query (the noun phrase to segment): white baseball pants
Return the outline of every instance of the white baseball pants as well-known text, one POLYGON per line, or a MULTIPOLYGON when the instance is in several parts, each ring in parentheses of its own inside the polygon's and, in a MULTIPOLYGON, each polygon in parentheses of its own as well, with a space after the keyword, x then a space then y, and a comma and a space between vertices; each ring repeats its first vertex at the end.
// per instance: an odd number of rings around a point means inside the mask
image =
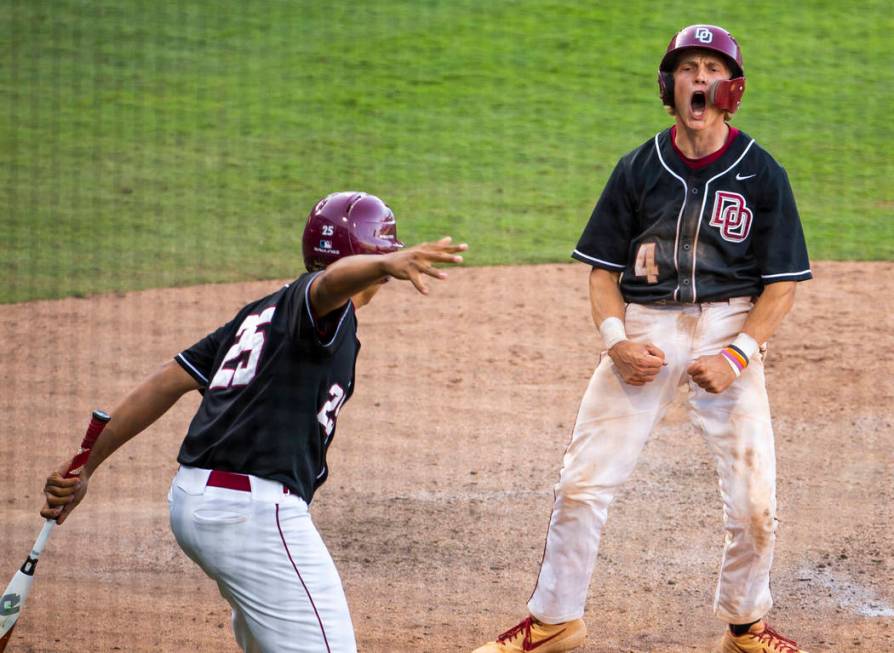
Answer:
POLYGON ((208 486, 210 470, 181 467, 172 482, 169 498, 171 527, 178 543, 187 555, 218 583, 221 595, 231 604, 233 629, 239 646, 247 653, 356 653, 353 627, 341 582, 333 562, 310 517, 306 503, 298 496, 285 493, 280 483, 247 475, 245 490, 208 486))
POLYGON ((775 540, 775 463, 774 442, 761 355, 757 353, 739 378, 723 393, 711 394, 690 381, 685 368, 699 356, 716 354, 738 334, 753 304, 746 298, 735 298, 728 302, 658 306, 631 304, 627 307, 625 325, 630 340, 653 343, 665 352, 667 365, 653 382, 639 387, 624 383, 609 356, 602 356, 582 400, 570 443, 565 453, 538 581, 528 605, 531 614, 546 623, 558 623, 582 617, 607 510, 621 484, 630 476, 645 443, 683 383, 689 383, 689 401, 693 420, 701 429, 715 459, 720 485, 726 538, 714 606, 715 615, 729 623, 747 623, 762 618, 772 607, 769 578, 775 540))

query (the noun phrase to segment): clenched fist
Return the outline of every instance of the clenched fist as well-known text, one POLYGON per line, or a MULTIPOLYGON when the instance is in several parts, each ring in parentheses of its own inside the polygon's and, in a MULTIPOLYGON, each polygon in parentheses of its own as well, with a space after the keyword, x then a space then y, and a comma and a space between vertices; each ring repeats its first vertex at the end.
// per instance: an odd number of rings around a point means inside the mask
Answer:
POLYGON ((654 380, 664 365, 665 355, 661 349, 650 343, 640 343, 624 340, 614 345, 608 353, 625 382, 631 385, 641 386, 654 380))
POLYGON ((702 356, 697 359, 687 368, 687 372, 695 383, 710 393, 720 393, 726 390, 736 379, 736 375, 725 358, 722 354, 713 354, 715 355, 702 356))

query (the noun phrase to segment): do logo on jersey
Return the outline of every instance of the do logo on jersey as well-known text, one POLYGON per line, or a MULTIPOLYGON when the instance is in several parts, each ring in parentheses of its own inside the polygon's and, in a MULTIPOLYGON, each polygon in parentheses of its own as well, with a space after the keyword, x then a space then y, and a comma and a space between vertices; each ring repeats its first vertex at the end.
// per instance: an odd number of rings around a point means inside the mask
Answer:
POLYGON ((740 194, 728 191, 716 191, 714 206, 709 224, 719 229, 722 238, 729 242, 743 242, 749 234, 752 222, 752 211, 746 207, 745 198, 740 194))
POLYGON ((696 29, 694 37, 697 40, 703 43, 708 44, 712 42, 713 38, 713 34, 711 30, 707 28, 701 27, 696 29))

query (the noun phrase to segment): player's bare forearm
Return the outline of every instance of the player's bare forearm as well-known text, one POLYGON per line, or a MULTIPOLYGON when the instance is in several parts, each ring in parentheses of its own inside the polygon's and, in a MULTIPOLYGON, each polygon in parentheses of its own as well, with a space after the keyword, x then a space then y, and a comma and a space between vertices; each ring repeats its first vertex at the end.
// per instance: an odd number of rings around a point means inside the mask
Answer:
POLYGON ((96 468, 118 448, 157 420, 187 391, 198 388, 197 382, 175 362, 170 360, 123 399, 111 413, 112 419, 94 444, 88 461, 79 477, 63 478, 64 472, 68 465, 68 460, 47 478, 45 489, 47 501, 40 514, 46 518, 56 518, 60 525, 85 495, 89 479, 96 468))
POLYGON ((600 328, 608 353, 624 381, 631 385, 643 385, 654 380, 663 367, 664 361, 664 352, 652 343, 633 342, 620 332, 616 337, 616 342, 608 341, 604 324, 607 319, 614 318, 623 325, 625 311, 623 298, 618 285, 619 273, 594 267, 589 278, 591 311, 594 322, 600 328))
POLYGON ((423 280, 424 275, 439 279, 446 279, 446 273, 433 266, 438 263, 454 264, 462 262, 462 257, 457 254, 468 249, 466 244, 453 245, 450 237, 431 243, 425 243, 383 255, 359 255, 342 258, 328 267, 312 281, 309 294, 312 309, 317 316, 321 317, 341 307, 350 299, 367 288, 390 277, 410 281, 424 295, 429 291, 423 280))
POLYGON ((85 470, 90 474, 117 449, 156 421, 187 392, 199 388, 198 383, 178 364, 172 360, 164 364, 126 396, 111 412, 112 419, 95 444, 85 470))
MULTIPOLYGON (((767 341, 773 334, 794 303, 796 282, 780 282, 766 286, 762 294, 756 301, 741 330, 759 344, 767 341)), ((739 377, 733 366, 740 367, 726 355, 735 356, 737 352, 724 352, 700 357, 690 365, 687 371, 697 385, 712 393, 724 392, 739 377)))
POLYGON ((618 284, 619 273, 600 268, 594 267, 590 273, 589 282, 591 311, 594 323, 598 328, 606 318, 615 317, 624 322, 624 300, 618 284))
POLYGON ((329 266, 312 281, 309 292, 310 303, 315 315, 322 317, 342 306, 353 296, 375 283, 381 283, 389 277, 385 269, 385 256, 377 255, 356 255, 342 258, 329 266))
POLYGON ((787 281, 767 285, 756 301, 743 326, 742 331, 750 336, 758 343, 764 343, 772 336, 794 304, 796 286, 796 282, 787 281))

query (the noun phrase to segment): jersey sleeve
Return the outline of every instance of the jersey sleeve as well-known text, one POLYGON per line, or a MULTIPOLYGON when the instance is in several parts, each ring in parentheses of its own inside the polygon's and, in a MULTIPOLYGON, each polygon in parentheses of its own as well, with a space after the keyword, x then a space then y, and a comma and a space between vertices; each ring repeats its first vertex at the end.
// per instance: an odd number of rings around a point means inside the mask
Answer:
POLYGON ((573 258, 592 265, 614 271, 623 271, 626 266, 634 219, 634 203, 631 199, 632 194, 625 159, 621 159, 616 166, 604 189, 572 254, 573 258))
POLYGON ((227 324, 212 332, 190 347, 175 356, 175 361, 198 382, 202 391, 208 388, 214 369, 214 363, 223 341, 224 335, 230 325, 227 324))
POLYGON ((284 299, 284 306, 288 316, 288 325, 290 336, 295 340, 326 350, 331 350, 336 342, 353 312, 353 305, 351 301, 346 302, 345 306, 330 313, 322 318, 315 316, 310 299, 310 286, 314 278, 323 272, 304 273, 287 288, 284 299))
POLYGON ((812 278, 806 245, 802 227, 794 196, 786 171, 780 166, 776 165, 775 170, 771 168, 771 174, 756 217, 752 242, 753 251, 760 269, 762 282, 766 284, 783 281, 805 281, 812 278))

